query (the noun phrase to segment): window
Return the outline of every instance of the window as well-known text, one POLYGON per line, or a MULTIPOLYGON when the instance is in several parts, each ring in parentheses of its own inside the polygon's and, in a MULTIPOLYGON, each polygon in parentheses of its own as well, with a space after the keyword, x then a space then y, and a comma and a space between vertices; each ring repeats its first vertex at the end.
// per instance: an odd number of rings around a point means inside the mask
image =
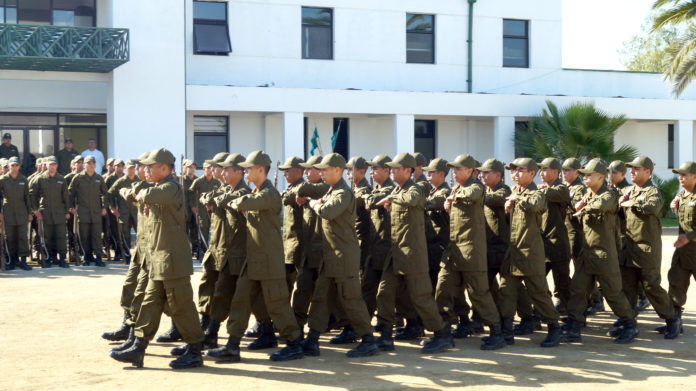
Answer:
POLYGON ((529 68, 529 62, 528 21, 524 20, 519 20, 503 19, 503 67, 510 67, 529 68))
POLYGON ((326 8, 314 8, 302 7, 302 59, 333 59, 333 13, 332 9, 326 8))
POLYGON ((64 26, 96 26, 96 0, 0 0, 0 23, 17 24, 15 23, 64 26))
POLYGON ((674 124, 668 124, 668 168, 672 169, 675 167, 674 162, 674 124))
POLYGON ((514 148, 515 158, 526 157, 523 149, 521 145, 519 145, 517 134, 527 133, 530 132, 529 127, 529 121, 515 121, 515 133, 516 135, 514 141, 514 148))
POLYGON ((423 154, 429 161, 436 157, 435 150, 436 120, 415 120, 414 129, 415 140, 414 141, 414 150, 423 154))
POLYGON ((434 64, 434 15, 416 14, 406 14, 407 56, 407 63, 423 63, 434 64))
MULTIPOLYGON (((52 25, 79 26, 90 27, 96 25, 95 22, 95 0, 52 0, 52 25)), ((20 4, 26 0, 19 0, 20 4)))
POLYGON ((349 140, 349 118, 333 118, 333 135, 331 140, 333 149, 333 152, 337 153, 343 156, 346 160, 349 160, 348 140, 349 140))
POLYGON ((227 2, 193 1, 193 34, 194 54, 219 55, 226 55, 231 52, 231 45, 229 37, 227 18, 227 2))
POLYGON ((220 152, 229 152, 228 141, 228 117, 222 116, 194 116, 194 160, 198 167, 202 167, 204 160, 210 159, 216 154, 220 152))

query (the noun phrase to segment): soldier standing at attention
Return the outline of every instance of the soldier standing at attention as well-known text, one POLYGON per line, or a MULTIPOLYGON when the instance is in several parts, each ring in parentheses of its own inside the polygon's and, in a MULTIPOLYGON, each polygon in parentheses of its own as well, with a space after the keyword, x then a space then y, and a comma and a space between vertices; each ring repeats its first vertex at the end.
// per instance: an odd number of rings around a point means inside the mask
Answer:
POLYGON ((582 220, 583 233, 582 242, 583 246, 575 263, 575 271, 571 285, 571 294, 568 306, 568 327, 563 336, 563 342, 581 342, 581 329, 585 321, 586 298, 593 289, 597 280, 608 303, 623 325, 622 333, 615 338, 616 343, 624 344, 632 341, 638 334, 635 317, 636 313, 624 295, 622 289, 615 234, 616 226, 617 194, 609 189, 606 183, 607 166, 603 160, 596 158, 589 161, 587 165, 579 170, 583 175, 588 192, 575 207, 577 211, 574 215, 582 220))
POLYGON ((321 171, 321 177, 329 188, 327 193, 320 198, 311 200, 309 205, 322 220, 323 244, 323 258, 309 314, 309 332, 306 339, 301 343, 305 355, 317 356, 320 354, 318 340, 321 332, 327 329, 330 312, 329 303, 330 296, 335 294, 356 334, 362 337, 362 341, 358 346, 347 353, 347 357, 362 357, 374 355, 379 351, 376 345, 366 307, 360 296, 359 266, 360 250, 355 229, 355 199, 350 187, 342 178, 346 162, 342 156, 336 153, 331 153, 323 158, 322 162, 314 166, 321 171))
POLYGON ((58 171, 61 175, 65 175, 69 173, 71 169, 72 160, 77 156, 79 156, 79 153, 73 149, 73 144, 72 139, 68 137, 64 141, 64 148, 58 152, 56 157, 58 162, 58 171))
POLYGON ((79 220, 80 235, 85 253, 84 266, 88 266, 92 261, 98 266, 106 266, 102 261, 101 239, 100 235, 102 231, 101 223, 102 217, 107 215, 106 208, 107 205, 105 200, 106 188, 102 177, 95 172, 96 166, 94 157, 90 155, 84 158, 85 164, 85 171, 75 176, 68 187, 71 194, 71 198, 75 200, 73 208, 71 211, 79 220))
POLYGON ((558 345, 561 335, 561 329, 558 323, 559 316, 548 294, 549 291, 545 276, 546 275, 544 246, 541 231, 542 215, 546 208, 544 193, 538 190, 533 180, 538 170, 537 164, 530 158, 518 158, 508 165, 508 169, 512 171, 512 179, 516 184, 506 202, 505 211, 510 214, 510 245, 503 262, 499 294, 499 304, 504 338, 508 344, 514 344, 513 320, 517 306, 519 286, 523 283, 531 300, 542 320, 548 324, 548 333, 541 347, 553 347, 558 345))
MULTIPOLYGON (((126 169, 126 174, 117 179, 109 188, 108 192, 109 196, 108 198, 112 215, 119 220, 120 224, 121 232, 112 232, 117 241, 123 241, 122 245, 130 252, 131 244, 131 229, 135 229, 137 235, 137 207, 123 198, 120 193, 121 189, 126 188, 132 188, 133 184, 140 181, 135 172, 135 166, 138 160, 130 159, 125 163, 126 169)), ((125 263, 129 264, 131 260, 131 256, 123 255, 125 263)))
MULTIPOLYGON (((77 264, 79 261, 79 251, 77 241, 74 230, 74 222, 75 216, 70 209, 70 218, 66 223, 66 227, 68 234, 68 247, 74 250, 73 256, 74 258, 70 259, 71 262, 75 261, 77 264)), ((73 178, 78 174, 83 171, 83 159, 81 155, 78 155, 71 160, 71 172, 64 177, 68 189, 73 178)), ((74 199, 71 195, 71 206, 74 200, 74 199)))
POLYGON ((45 158, 48 162, 48 170, 43 174, 37 177, 30 186, 29 194, 34 206, 35 214, 40 223, 43 222, 43 232, 49 259, 45 261, 46 267, 52 263, 64 268, 69 267, 66 261, 66 227, 65 223, 70 217, 69 211, 71 204, 67 185, 62 175, 57 172, 57 162, 54 156, 45 158))
POLYGON ((651 159, 645 156, 639 156, 625 166, 631 168, 631 179, 634 185, 631 189, 626 191, 619 199, 619 206, 625 210, 627 222, 626 241, 626 250, 627 256, 622 267, 623 289, 630 303, 636 303, 639 285, 643 286, 648 299, 659 316, 666 320, 665 339, 673 339, 679 336, 681 325, 678 312, 668 294, 660 285, 660 269, 662 249, 661 244, 661 225, 659 217, 664 201, 663 197, 659 189, 652 183, 651 178, 654 165, 651 159))
POLYGON ((280 215, 282 200, 279 192, 267 178, 272 162, 269 156, 262 151, 254 151, 239 166, 244 167, 247 179, 255 185, 253 192, 233 200, 229 205, 233 210, 246 214, 247 224, 246 257, 231 304, 227 327, 229 338, 225 346, 208 351, 206 355, 222 361, 240 361, 239 343, 248 324, 253 299, 259 295, 263 298, 267 310, 282 338, 287 339, 287 346, 271 355, 271 361, 285 361, 303 358, 300 331, 289 302, 289 293, 287 289, 283 252, 283 245, 280 230, 280 215))
POLYGON ((139 191, 135 199, 146 204, 146 219, 151 220, 150 242, 151 252, 148 260, 149 278, 143 301, 135 325, 135 338, 131 348, 118 352, 111 352, 110 356, 119 361, 131 363, 137 367, 142 367, 145 350, 150 340, 155 336, 165 305, 169 307, 173 320, 188 346, 186 353, 168 364, 174 369, 192 368, 202 366, 201 345, 203 334, 198 321, 190 278, 193 271, 185 230, 184 190, 173 177, 175 159, 172 153, 162 147, 151 152, 149 157, 140 163, 150 166, 150 177, 156 185, 139 191))
POLYGON ((424 217, 425 198, 421 189, 411 178, 416 162, 414 157, 407 153, 401 153, 391 162, 385 164, 392 169, 392 178, 398 185, 393 192, 374 205, 386 207, 391 216, 391 240, 392 258, 386 261, 377 296, 379 322, 382 326, 381 337, 376 341, 380 350, 394 350, 392 334, 395 316, 394 311, 397 293, 405 288, 416 311, 422 320, 425 328, 435 332, 433 339, 420 350, 424 353, 434 353, 443 351, 454 346, 450 326, 442 320, 432 294, 432 286, 428 274, 428 264, 424 217))
POLYGON ((26 257, 30 255, 27 230, 27 222, 33 221, 33 216, 31 208, 32 204, 29 197, 27 178, 19 172, 19 159, 17 156, 8 158, 10 169, 9 173, 0 178, 0 194, 2 197, 2 207, 0 211, 0 223, 4 222, 7 247, 7 251, 9 255, 9 260, 8 271, 18 267, 24 270, 32 270, 31 266, 27 265, 26 261, 26 257))

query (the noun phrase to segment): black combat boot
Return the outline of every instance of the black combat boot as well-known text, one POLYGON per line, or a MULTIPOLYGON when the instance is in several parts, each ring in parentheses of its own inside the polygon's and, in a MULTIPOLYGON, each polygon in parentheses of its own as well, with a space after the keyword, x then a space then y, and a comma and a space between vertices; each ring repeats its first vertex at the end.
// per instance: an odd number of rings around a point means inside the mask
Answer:
POLYGON ((218 347, 218 334, 220 326, 219 322, 213 319, 212 318, 208 326, 205 330, 204 335, 203 348, 213 349, 218 347))
POLYGON ((636 309, 639 312, 641 312, 650 306, 650 302, 645 294, 641 294, 643 295, 640 295, 637 302, 636 309))
POLYGON ((203 365, 203 361, 201 353, 202 343, 195 343, 193 344, 188 344, 188 348, 184 354, 169 363, 169 366, 174 369, 183 369, 199 367, 203 365))
POLYGON ((65 261, 66 257, 65 254, 62 253, 58 255, 58 266, 62 268, 69 268, 69 264, 65 261))
POLYGON ((110 350, 110 352, 119 352, 127 349, 131 347, 135 340, 134 330, 134 326, 129 326, 128 337, 122 344, 115 347, 110 350))
POLYGON ((31 269, 33 268, 26 263, 26 259, 25 257, 21 257, 19 258, 18 267, 21 268, 21 269, 26 271, 33 270, 31 269))
POLYGON ((118 361, 123 362, 130 363, 134 366, 141 368, 143 367, 143 362, 145 351, 148 345, 148 341, 138 337, 136 337, 132 345, 128 349, 121 351, 114 351, 110 352, 110 357, 118 361))
POLYGON ((305 358, 304 357, 303 349, 301 345, 301 340, 298 338, 293 341, 288 341, 286 347, 279 350, 270 355, 270 361, 287 361, 299 359, 305 358))
POLYGON ((484 326, 481 318, 477 311, 474 310, 473 313, 471 320, 471 330, 473 334, 480 334, 484 332, 484 326))
POLYGON ((39 262, 42 269, 43 268, 50 268, 53 261, 53 255, 51 254, 49 254, 48 258, 44 259, 43 260, 39 262))
POLYGON ((395 340, 414 340, 425 335, 423 326, 418 318, 412 319, 406 319, 406 325, 402 329, 395 334, 395 340))
POLYGON ((180 333, 176 327, 173 320, 172 320, 170 329, 156 338, 156 342, 161 343, 174 342, 178 341, 182 339, 182 337, 180 333))
POLYGON ((93 260, 92 255, 90 254, 85 254, 82 261, 81 266, 90 266, 90 264, 93 260))
POLYGON ((666 320, 666 328, 664 332, 664 339, 676 339, 679 335, 682 330, 681 317, 681 310, 676 310, 674 316, 670 319, 666 320))
POLYGON ((209 324, 211 319, 209 315, 205 314, 201 314, 200 322, 201 328, 202 330, 206 330, 209 324))
POLYGON ((101 256, 97 256, 95 259, 95 265, 99 267, 104 267, 107 265, 102 261, 101 256))
POLYGON ((638 336, 639 332, 637 328, 636 319, 628 320, 624 322, 623 327, 621 333, 615 340, 616 343, 621 344, 626 344, 631 342, 638 336))
POLYGON ((394 351, 394 340, 392 336, 393 326, 384 324, 381 331, 380 337, 376 341, 377 346, 380 350, 385 351, 394 351))
POLYGON ((185 354, 188 349, 188 343, 184 343, 170 350, 170 354, 173 356, 181 356, 185 354))
POLYGON ((553 347, 558 346, 562 335, 562 330, 558 322, 559 321, 555 321, 547 324, 548 330, 547 335, 540 345, 542 347, 553 347))
POLYGON ((437 353, 445 351, 449 348, 453 348, 455 346, 450 327, 449 323, 445 323, 443 328, 441 330, 435 331, 432 341, 424 346, 421 350, 422 353, 427 354, 437 353))
POLYGON ((359 338, 351 325, 346 325, 340 334, 330 339, 330 344, 345 344, 352 343, 356 342, 359 338))
POLYGON ((206 352, 206 356, 213 358, 220 362, 236 362, 240 361, 240 349, 239 347, 240 339, 235 337, 230 336, 226 345, 218 348, 209 350, 206 352))
POLYGON ((129 313, 125 312, 121 327, 115 331, 111 332, 106 332, 102 334, 101 338, 111 341, 117 341, 126 340, 128 337, 129 328, 127 325, 127 321, 131 318, 129 313))
POLYGON ((14 258, 15 257, 10 257, 8 256, 5 260, 5 257, 2 257, 4 262, 5 262, 6 268, 6 270, 13 270, 18 266, 14 258))
POLYGON ((455 328, 455 329, 452 333, 453 337, 459 339, 466 338, 470 335, 473 335, 472 325, 468 315, 463 315, 459 317, 459 321, 455 328))
POLYGON ((360 344, 346 353, 348 357, 354 358, 371 356, 376 354, 380 351, 376 343, 374 336, 370 333, 363 336, 360 344))
POLYGON ((582 338, 581 337, 581 323, 572 318, 568 318, 567 327, 563 330, 560 341, 568 343, 581 342, 582 338))
POLYGON ((490 333, 488 337, 481 346, 481 350, 495 350, 503 348, 507 345, 502 333, 502 329, 500 324, 496 324, 489 326, 490 333))
POLYGON ((514 344, 514 340, 515 332, 513 326, 513 319, 511 318, 501 319, 501 325, 503 337, 507 345, 511 345, 514 344))
POLYGON ((263 323, 261 329, 261 333, 259 337, 248 345, 248 349, 253 350, 259 350, 277 347, 278 345, 278 339, 274 331, 273 323, 269 322, 267 323, 263 323))
POLYGON ((541 330, 541 324, 540 319, 536 316, 529 316, 531 317, 526 317, 521 320, 519 324, 515 325, 514 330, 514 335, 526 335, 531 334, 535 331, 541 330))
POLYGON ((246 337, 255 338, 259 336, 260 331, 261 327, 261 323, 257 320, 252 327, 248 329, 244 332, 244 336, 246 337))
POLYGON ((309 356, 320 356, 319 343, 319 339, 320 333, 312 329, 310 329, 308 333, 301 343, 301 347, 304 355, 309 356))
MULTIPOLYGON (((656 331, 661 334, 664 334, 667 327, 666 325, 662 325, 655 328, 655 332, 656 331)), ((684 333, 683 332, 683 324, 680 324, 680 334, 684 333)), ((681 321, 681 310, 679 310, 679 317, 681 321)))

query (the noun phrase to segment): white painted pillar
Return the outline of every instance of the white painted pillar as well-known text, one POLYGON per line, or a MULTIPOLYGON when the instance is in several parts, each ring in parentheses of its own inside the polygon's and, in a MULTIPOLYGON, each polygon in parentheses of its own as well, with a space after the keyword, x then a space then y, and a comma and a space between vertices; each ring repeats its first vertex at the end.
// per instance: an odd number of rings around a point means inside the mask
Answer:
MULTIPOLYGON (((515 124, 515 117, 495 117, 494 120, 493 144, 494 148, 494 157, 502 162, 506 165, 514 160, 515 156, 514 142, 515 124)), ((507 183, 510 184, 511 180, 509 172, 506 172, 507 183)))
POLYGON ((694 161, 694 127, 693 120, 677 120, 674 125, 674 154, 675 158, 674 165, 675 168, 679 167, 684 161, 694 161))
POLYGON ((288 158, 292 156, 304 157, 304 113, 300 112, 284 112, 282 115, 282 160, 283 162, 288 158))
POLYGON ((393 118, 393 132, 394 148, 392 157, 398 153, 405 152, 413 153, 415 146, 415 125, 414 123, 415 119, 413 115, 396 114, 393 118))

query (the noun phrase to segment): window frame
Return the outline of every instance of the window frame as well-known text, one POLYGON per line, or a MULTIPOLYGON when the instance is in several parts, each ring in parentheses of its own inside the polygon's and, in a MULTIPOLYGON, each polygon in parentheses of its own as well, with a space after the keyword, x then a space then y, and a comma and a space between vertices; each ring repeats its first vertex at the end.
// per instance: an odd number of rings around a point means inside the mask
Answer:
POLYGON ((503 47, 502 58, 503 68, 530 68, 530 41, 529 37, 530 27, 530 20, 521 19, 503 18, 503 36, 502 43, 503 47), (526 42, 525 49, 526 54, 525 59, 525 65, 510 65, 505 63, 505 43, 506 39, 523 40, 526 42), (510 21, 525 22, 525 36, 513 35, 505 35, 505 21, 510 21))
MULTIPOLYGON (((19 11, 22 0, 16 0, 15 7, 6 7, 7 0, 0 0, 0 7, 2 11, 0 15, 0 22, 8 24, 20 24, 20 15, 19 11), (11 8, 15 10, 15 19, 13 23, 7 23, 7 8, 11 8)), ((58 8, 54 5, 56 0, 49 0, 49 26, 55 26, 54 11, 72 11, 74 18, 76 9, 72 9, 58 8)), ((89 26, 77 26, 73 25, 64 27, 97 27, 97 0, 91 0, 91 7, 94 13, 92 16, 92 24, 89 26)))
POLYGON ((422 153, 429 161, 437 157, 437 147, 438 121, 435 119, 414 119, 414 151, 422 153), (427 137, 418 137, 415 133, 415 129, 418 122, 426 123, 425 127, 428 131, 432 123, 432 152, 431 156, 423 151, 416 150, 416 143, 417 139, 431 139, 427 137))
POLYGON ((301 58, 304 60, 322 60, 327 61, 334 60, 334 9, 327 7, 321 7, 301 6, 301 58), (305 56, 305 48, 302 43, 304 39, 304 34, 305 28, 312 29, 329 29, 330 33, 329 48, 330 56, 327 58, 321 58, 305 56), (312 9, 327 10, 330 12, 331 22, 329 26, 318 25, 310 24, 304 22, 304 17, 302 14, 303 9, 312 9))
MULTIPOLYGON (((199 136, 205 137, 206 136, 221 136, 223 132, 216 132, 196 131, 196 118, 225 118, 225 134, 224 132, 225 139, 224 150, 220 150, 217 152, 229 152, 230 148, 229 144, 230 138, 230 117, 226 115, 193 115, 193 144, 194 154, 193 158, 195 163, 196 163, 197 167, 203 167, 203 161, 196 161, 199 157, 196 156, 196 138, 199 136)), ((201 158, 204 160, 207 158, 203 157, 201 158)))
MULTIPOLYGON (((332 131, 332 135, 335 135, 339 129, 342 133, 339 134, 340 137, 345 137, 345 155, 334 149, 336 148, 332 148, 332 151, 341 155, 348 161, 350 158, 350 117, 334 117, 332 122, 333 126, 332 131)), ((337 145, 339 140, 337 137, 336 143, 337 145)))
POLYGON ((406 64, 436 64, 436 47, 435 43, 436 23, 436 14, 418 13, 408 13, 407 11, 406 16, 406 64), (415 34, 430 35, 431 38, 430 43, 431 43, 432 61, 430 62, 417 62, 409 61, 408 56, 409 51, 408 47, 409 37, 410 34, 415 34), (432 31, 410 31, 408 27, 408 21, 410 16, 417 16, 415 15, 432 16, 432 31))
POLYGON ((198 18, 192 17, 192 33, 193 45, 192 49, 194 55, 228 56, 232 52, 232 48, 229 27, 229 7, 227 1, 214 1, 194 0, 192 3, 194 7, 196 3, 215 3, 224 4, 225 8, 225 21, 219 20, 198 18), (217 52, 203 51, 199 51, 197 47, 196 32, 196 25, 208 25, 225 26, 225 32, 227 39, 228 51, 224 52, 223 51, 217 52))

